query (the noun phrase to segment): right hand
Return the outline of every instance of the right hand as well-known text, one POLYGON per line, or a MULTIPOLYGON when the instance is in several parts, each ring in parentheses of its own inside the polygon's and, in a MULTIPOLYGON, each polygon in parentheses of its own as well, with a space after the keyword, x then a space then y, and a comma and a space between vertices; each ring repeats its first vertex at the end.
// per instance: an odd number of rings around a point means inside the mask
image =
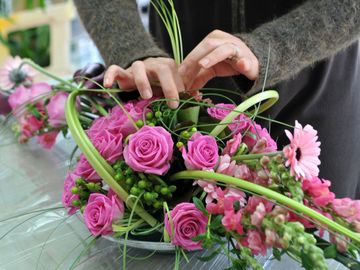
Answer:
POLYGON ((178 67, 173 59, 169 58, 159 57, 155 58, 151 57, 141 61, 135 61, 129 68, 124 69, 116 65, 111 65, 105 73, 104 82, 104 87, 111 87, 116 80, 122 90, 131 91, 137 89, 143 99, 148 99, 152 97, 157 87, 152 88, 151 84, 160 86, 165 97, 170 100, 167 103, 170 108, 174 109, 178 107, 179 103, 179 92, 183 92, 185 89, 182 79, 178 73, 178 67))

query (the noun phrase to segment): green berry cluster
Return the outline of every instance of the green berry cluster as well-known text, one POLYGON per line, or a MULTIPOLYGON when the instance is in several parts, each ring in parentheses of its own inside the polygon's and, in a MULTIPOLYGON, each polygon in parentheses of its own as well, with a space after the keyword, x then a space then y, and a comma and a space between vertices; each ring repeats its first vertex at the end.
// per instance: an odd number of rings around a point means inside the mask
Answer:
POLYGON ((152 109, 154 113, 154 119, 155 119, 160 122, 160 120, 166 124, 166 126, 169 126, 169 124, 172 118, 175 117, 176 110, 171 110, 166 104, 166 102, 162 101, 160 102, 154 102, 152 105, 152 109))
POLYGON ((327 263, 326 263, 323 250, 316 245, 316 241, 315 237, 311 234, 305 232, 304 226, 299 222, 287 222, 284 218, 280 218, 282 215, 274 218, 272 215, 269 215, 264 218, 262 225, 263 228, 267 228, 275 231, 279 236, 278 242, 283 249, 287 250, 298 257, 301 258, 304 269, 318 269, 316 270, 328 269, 327 263))
POLYGON ((134 196, 138 196, 142 195, 140 201, 144 204, 148 206, 147 209, 151 212, 155 212, 162 208, 164 201, 167 201, 172 198, 173 194, 176 190, 176 186, 172 185, 168 185, 158 176, 149 174, 145 174, 133 171, 124 161, 117 161, 113 166, 116 173, 114 179, 130 194, 134 196))
POLYGON ((145 114, 145 122, 141 119, 135 122, 136 126, 140 128, 144 126, 145 124, 149 126, 156 126, 158 123, 158 119, 152 111, 150 111, 145 114))
POLYGON ((260 163, 263 167, 268 169, 271 182, 270 188, 282 192, 283 194, 290 193, 292 198, 293 199, 299 202, 303 202, 304 193, 303 193, 301 181, 296 180, 295 176, 291 176, 288 168, 284 164, 285 162, 283 156, 279 154, 278 156, 272 157, 265 156, 260 159, 260 163))
POLYGON ((75 186, 71 188, 71 193, 80 195, 78 200, 76 200, 72 201, 72 204, 76 207, 80 207, 82 213, 87 203, 89 197, 91 193, 98 192, 96 193, 102 192, 102 188, 101 183, 88 182, 84 179, 80 177, 80 178, 76 179, 75 183, 76 185, 75 186))

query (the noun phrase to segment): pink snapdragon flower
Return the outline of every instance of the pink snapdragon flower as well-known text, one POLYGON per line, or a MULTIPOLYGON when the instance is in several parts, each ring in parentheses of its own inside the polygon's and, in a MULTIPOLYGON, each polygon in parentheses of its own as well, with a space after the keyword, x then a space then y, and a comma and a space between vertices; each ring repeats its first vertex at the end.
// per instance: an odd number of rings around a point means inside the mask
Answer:
POLYGON ((164 220, 166 230, 171 238, 171 243, 177 246, 179 246, 187 250, 197 250, 201 249, 201 242, 196 242, 191 239, 195 237, 206 232, 206 228, 208 221, 208 217, 203 214, 193 203, 181 203, 176 205, 174 209, 170 211, 171 221, 166 213, 164 220))
POLYGON ((319 169, 318 167, 321 163, 319 158, 320 152, 320 143, 318 140, 317 131, 312 128, 314 127, 307 125, 303 128, 301 124, 296 120, 295 125, 294 134, 291 134, 287 129, 285 132, 291 143, 283 149, 284 156, 287 158, 286 162, 286 166, 290 166, 290 173, 298 179, 310 179, 319 175, 319 169))
POLYGON ((335 194, 332 192, 330 192, 329 188, 331 184, 331 182, 327 180, 322 180, 317 177, 313 177, 312 179, 305 179, 302 183, 302 189, 309 194, 312 198, 314 203, 318 206, 323 207, 327 205, 332 202, 335 198, 335 194))
POLYGON ((229 231, 235 231, 239 234, 241 235, 244 233, 243 228, 241 221, 242 216, 242 212, 241 210, 235 211, 233 209, 224 212, 224 216, 222 219, 222 224, 228 232, 229 231))
POLYGON ((239 242, 244 246, 249 247, 254 255, 262 254, 264 256, 266 255, 267 247, 266 249, 265 240, 265 236, 261 233, 256 230, 249 230, 247 233, 247 234, 246 238, 244 238, 239 242))
POLYGON ((129 141, 124 150, 124 157, 125 161, 134 171, 162 175, 166 173, 169 169, 173 154, 173 142, 170 133, 163 128, 158 126, 153 127, 145 126, 130 137, 129 141))
POLYGON ((62 91, 57 93, 57 94, 50 98, 50 100, 47 106, 46 107, 48 115, 48 120, 49 124, 53 127, 60 127, 66 124, 65 113, 65 107, 66 101, 69 95, 68 93, 62 91))
POLYGON ((207 203, 206 207, 207 211, 211 214, 222 214, 227 210, 233 210, 233 206, 234 202, 238 201, 240 202, 240 206, 243 206, 245 202, 245 194, 241 191, 240 191, 230 188, 223 190, 219 187, 217 187, 215 193, 216 191, 216 195, 213 195, 213 197, 216 201, 217 202, 213 202, 207 203))
POLYGON ((240 145, 242 141, 242 137, 241 133, 236 133, 231 139, 227 141, 226 145, 223 151, 223 154, 227 154, 231 156, 234 156, 240 145))
POLYGON ((44 149, 51 149, 54 145, 56 141, 57 135, 60 133, 57 131, 51 131, 53 132, 48 132, 37 136, 38 142, 44 149))
POLYGON ((15 56, 7 59, 4 64, 0 69, 0 86, 5 89, 11 89, 18 85, 26 83, 30 83, 34 80, 33 79, 36 74, 35 70, 30 66, 28 65, 22 65, 21 67, 22 61, 22 60, 19 56, 15 56))
POLYGON ((253 153, 268 153, 273 152, 277 150, 277 146, 276 142, 272 139, 267 129, 262 127, 258 124, 254 122, 252 123, 250 122, 246 130, 242 130, 246 132, 243 136, 242 140, 248 147, 250 152, 253 153), (261 138, 261 145, 260 147, 258 142, 261 138))
POLYGON ((218 147, 215 138, 211 136, 207 135, 203 135, 199 132, 195 132, 191 137, 187 144, 187 151, 185 146, 181 148, 182 156, 184 160, 186 168, 192 170, 197 169, 201 170, 205 169, 209 170, 214 168, 217 163, 219 159, 218 151, 218 147))
POLYGON ((113 232, 112 227, 112 223, 117 220, 122 218, 124 214, 124 207, 123 202, 118 199, 116 195, 107 196, 103 194, 99 193, 91 193, 84 211, 84 222, 88 229, 94 236, 111 234, 113 232))
POLYGON ((360 200, 353 200, 349 198, 344 198, 340 199, 334 199, 332 203, 333 209, 335 213, 344 218, 350 222, 356 221, 360 221, 360 200))

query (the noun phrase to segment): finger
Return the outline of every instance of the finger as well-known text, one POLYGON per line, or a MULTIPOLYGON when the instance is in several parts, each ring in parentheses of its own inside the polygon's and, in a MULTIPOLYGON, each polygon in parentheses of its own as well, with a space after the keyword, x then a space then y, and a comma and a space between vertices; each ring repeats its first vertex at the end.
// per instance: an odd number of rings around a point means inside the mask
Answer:
POLYGON ((256 61, 250 57, 246 57, 248 58, 240 58, 235 64, 237 68, 237 70, 251 80, 256 80, 259 74, 259 66, 256 58, 256 61))
POLYGON ((167 67, 169 66, 164 66, 164 68, 162 68, 158 69, 157 76, 164 94, 165 98, 169 99, 169 101, 167 101, 168 106, 172 109, 176 109, 178 107, 179 103, 179 97, 178 90, 174 77, 173 72, 167 67))
POLYGON ((197 75, 187 89, 187 91, 192 91, 197 90, 205 86, 207 82, 211 79, 216 76, 214 69, 210 68, 208 69, 201 69, 197 75))
MULTIPOLYGON (((199 63, 203 68, 208 68, 213 66, 220 62, 224 61, 231 58, 235 60, 245 57, 245 53, 236 45, 231 43, 224 43, 216 48, 200 60, 199 63)), ((230 60, 229 64, 235 61, 231 60, 230 60)))
POLYGON ((104 86, 108 88, 112 86, 115 80, 119 82, 119 84, 120 88, 125 89, 131 89, 135 88, 135 83, 132 75, 129 71, 125 70, 120 67, 115 65, 111 65, 106 71, 104 77, 104 86))
POLYGON ((143 99, 150 99, 153 95, 148 77, 146 71, 146 69, 145 64, 141 61, 136 61, 131 65, 132 72, 136 86, 140 94, 143 99))
POLYGON ((179 72, 183 79, 186 89, 201 68, 199 61, 212 51, 218 46, 224 43, 224 41, 220 39, 206 38, 196 46, 189 54, 184 60, 181 64, 179 68, 179 72))

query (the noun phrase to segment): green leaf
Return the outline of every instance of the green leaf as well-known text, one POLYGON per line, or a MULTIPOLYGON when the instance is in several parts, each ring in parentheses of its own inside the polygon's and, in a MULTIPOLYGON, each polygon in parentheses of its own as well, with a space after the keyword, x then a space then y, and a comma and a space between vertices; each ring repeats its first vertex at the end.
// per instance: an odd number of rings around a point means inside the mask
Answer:
POLYGON ((327 247, 323 250, 324 252, 324 254, 325 258, 330 259, 330 258, 332 259, 336 258, 337 254, 337 250, 335 245, 333 244, 331 244, 331 245, 327 247))
POLYGON ((38 108, 32 107, 31 109, 31 113, 35 116, 37 120, 40 120, 41 118, 41 116, 38 110, 36 109, 38 108))
POLYGON ((213 229, 215 229, 219 227, 220 225, 221 227, 221 223, 223 216, 221 215, 217 215, 216 217, 212 219, 210 226, 213 229))
POLYGON ((182 109, 178 112, 177 116, 178 118, 178 122, 186 122, 190 121, 194 123, 195 125, 198 123, 200 108, 200 106, 194 106, 184 109, 182 109))
POLYGON ((206 262, 211 260, 219 254, 221 250, 221 248, 219 248, 217 249, 210 254, 211 255, 198 257, 196 258, 199 259, 201 261, 202 261, 206 262))
POLYGON ((313 265, 308 255, 309 254, 304 253, 304 251, 301 251, 301 262, 303 267, 308 270, 312 270, 313 269, 313 265))
POLYGON ((193 197, 193 201, 197 209, 198 209, 206 215, 208 215, 208 214, 205 207, 203 203, 199 198, 195 197, 193 197))
POLYGON ((279 261, 281 261, 281 256, 285 253, 276 248, 273 248, 273 254, 274 258, 278 260, 279 261))

